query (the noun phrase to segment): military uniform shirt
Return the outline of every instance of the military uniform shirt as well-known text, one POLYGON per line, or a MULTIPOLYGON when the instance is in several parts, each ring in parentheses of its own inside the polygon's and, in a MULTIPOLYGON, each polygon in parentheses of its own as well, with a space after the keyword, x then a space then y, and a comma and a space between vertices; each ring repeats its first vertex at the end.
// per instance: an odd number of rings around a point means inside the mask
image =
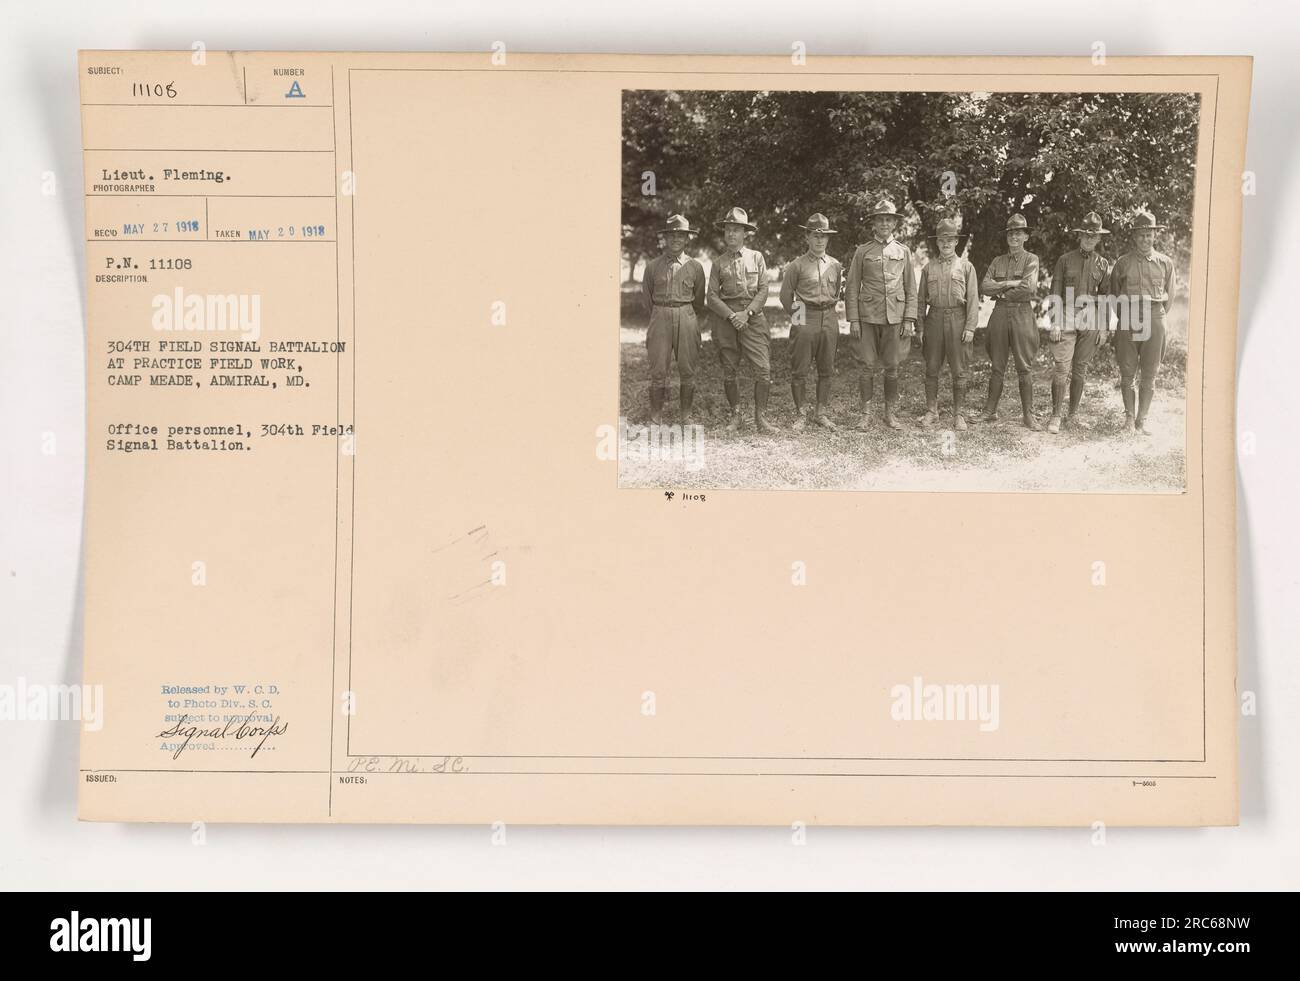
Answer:
POLYGON ((965 308, 965 330, 973 331, 978 327, 979 299, 978 279, 973 265, 967 260, 955 254, 949 258, 937 255, 929 260, 921 273, 917 307, 923 316, 928 308, 965 308))
POLYGON ((805 304, 819 308, 832 306, 838 301, 841 279, 842 264, 828 254, 818 257, 808 252, 785 265, 780 293, 781 303, 787 312, 791 311, 796 297, 805 304))
MULTIPOLYGON (((1051 294, 1059 299, 1064 316, 1063 329, 1075 330, 1078 301, 1083 297, 1097 298, 1105 295, 1104 285, 1110 266, 1107 259, 1095 251, 1088 252, 1078 249, 1065 254, 1058 259, 1052 277, 1051 294), (1073 303, 1067 303, 1066 289, 1072 290, 1073 303)), ((1108 313, 1101 307, 1094 304, 1095 315, 1087 329, 1105 328, 1109 326, 1108 313)))
POLYGON ((857 248, 850 264, 846 302, 846 314, 849 321, 877 324, 899 323, 904 320, 915 320, 917 315, 915 286, 911 271, 911 253, 907 247, 892 239, 884 244, 873 238, 857 248))
POLYGON ((1166 311, 1174 288, 1174 264, 1171 258, 1154 250, 1147 257, 1134 250, 1118 258, 1110 271, 1108 283, 1104 291, 1111 296, 1143 296, 1163 304, 1166 311))
POLYGON ((652 260, 647 267, 643 280, 643 295, 648 303, 657 304, 690 303, 703 313, 705 301, 706 282, 703 268, 699 262, 682 253, 676 256, 661 255, 652 260))
POLYGON ((998 295, 997 299, 1013 302, 1031 301, 1037 299, 1037 284, 1039 265, 1039 259, 1035 254, 1023 250, 1018 253, 1006 253, 995 258, 988 268, 981 284, 981 292, 991 296, 996 281, 1019 280, 1017 285, 998 295))
POLYGON ((763 310, 767 297, 766 264, 762 253, 748 248, 725 252, 717 257, 712 264, 708 282, 708 297, 710 309, 725 318, 735 311, 724 301, 748 300, 752 301, 743 309, 752 315, 763 310))

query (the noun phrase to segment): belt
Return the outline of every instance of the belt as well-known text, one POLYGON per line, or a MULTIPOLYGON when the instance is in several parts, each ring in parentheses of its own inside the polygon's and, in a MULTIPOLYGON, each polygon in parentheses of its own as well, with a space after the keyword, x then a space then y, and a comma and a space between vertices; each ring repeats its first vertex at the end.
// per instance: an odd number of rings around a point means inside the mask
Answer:
POLYGON ((807 309, 818 311, 824 311, 834 309, 836 305, 834 301, 827 303, 816 303, 800 300, 807 309))
POLYGON ((693 305, 693 301, 686 300, 682 301, 662 302, 652 301, 653 306, 662 307, 675 308, 684 306, 693 305))
POLYGON ((1032 301, 1012 301, 999 298, 996 301, 996 305, 1003 306, 1012 306, 1016 307, 1032 305, 1032 301))
POLYGON ((734 298, 718 297, 730 306, 742 309, 746 307, 753 301, 754 297, 732 297, 734 298))

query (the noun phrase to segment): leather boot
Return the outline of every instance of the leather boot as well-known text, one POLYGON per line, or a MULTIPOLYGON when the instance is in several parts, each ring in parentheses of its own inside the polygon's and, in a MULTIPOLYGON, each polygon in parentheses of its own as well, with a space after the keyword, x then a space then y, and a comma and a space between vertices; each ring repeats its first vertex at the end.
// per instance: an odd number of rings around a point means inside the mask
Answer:
POLYGON ((990 379, 989 391, 985 409, 980 421, 988 423, 997 421, 998 417, 997 408, 1003 390, 1003 380, 1001 376, 993 375, 990 379))
POLYGON ((1032 431, 1041 431, 1042 427, 1033 416, 1033 380, 1027 377, 1019 379, 1019 390, 1022 407, 1022 419, 1024 426, 1032 431))
POLYGON ((693 425, 695 421, 693 414, 694 382, 682 382, 680 389, 680 405, 682 416, 682 425, 693 425))
POLYGON ((1078 413, 1085 386, 1085 379, 1082 377, 1071 377, 1069 388, 1069 401, 1068 416, 1073 416, 1078 413))
POLYGON ((1145 425, 1153 395, 1153 386, 1149 387, 1145 384, 1139 387, 1138 396, 1138 407, 1136 419, 1136 432, 1142 435, 1150 435, 1151 433, 1145 425))
POLYGON ((827 411, 831 385, 831 381, 828 377, 824 379, 819 377, 816 386, 816 411, 815 420, 817 424, 832 431, 839 428, 830 418, 827 411))
POLYGON ((964 413, 964 401, 966 393, 966 386, 962 383, 954 383, 953 390, 953 428, 958 431, 966 431, 967 423, 964 413))
POLYGON ((768 434, 780 433, 780 429, 766 419, 765 415, 770 392, 770 382, 760 381, 755 382, 754 398, 755 402, 755 423, 756 429, 759 433, 768 434))
POLYGON ((939 421, 939 417, 937 405, 938 393, 938 378, 932 379, 927 377, 924 384, 927 404, 927 412, 918 420, 923 427, 930 428, 939 421))
POLYGON ((805 407, 806 387, 806 380, 792 380, 792 397, 795 408, 795 419, 792 425, 792 430, 796 432, 802 432, 806 425, 805 407))
POLYGON ((895 417, 895 410, 897 405, 899 384, 897 378, 886 377, 884 381, 885 391, 885 400, 884 421, 887 427, 894 430, 902 430, 902 424, 895 417))
POLYGON ((1130 383, 1121 379, 1121 391, 1126 415, 1124 427, 1124 431, 1131 434, 1135 432, 1135 393, 1130 383))
POLYGON ((652 381, 650 389, 650 422, 654 425, 661 425, 665 391, 662 386, 652 381))
POLYGON ((869 430, 871 425, 869 409, 873 394, 874 380, 873 374, 869 371, 864 371, 859 377, 859 415, 854 424, 856 429, 863 431, 869 430))
POLYGON ((1054 434, 1059 433, 1062 425, 1062 412, 1065 393, 1066 382, 1061 380, 1053 379, 1051 383, 1052 403, 1052 412, 1048 427, 1048 432, 1054 434))
POLYGON ((734 433, 739 429, 741 421, 739 403, 739 394, 738 383, 733 380, 724 382, 724 391, 730 410, 731 417, 726 428, 727 432, 734 433))

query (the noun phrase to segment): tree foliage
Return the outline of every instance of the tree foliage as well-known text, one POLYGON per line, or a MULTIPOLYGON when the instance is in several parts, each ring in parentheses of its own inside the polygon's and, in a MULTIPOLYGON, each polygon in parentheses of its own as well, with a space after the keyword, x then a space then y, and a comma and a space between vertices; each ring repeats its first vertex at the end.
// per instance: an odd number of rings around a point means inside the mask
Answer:
POLYGON ((716 248, 722 236, 712 223, 731 205, 744 206, 759 229, 753 243, 774 263, 786 262, 805 249, 800 224, 814 211, 826 213, 840 232, 831 252, 843 256, 871 235, 865 218, 881 196, 893 199, 905 216, 898 238, 916 247, 942 217, 957 217, 973 239, 970 256, 980 271, 1005 247, 1003 229, 1010 214, 1023 213, 1034 228, 1027 247, 1041 255, 1047 267, 1077 242, 1069 230, 1094 209, 1115 233, 1103 249, 1113 255, 1124 248, 1132 213, 1146 207, 1168 226, 1156 243, 1184 269, 1189 252, 1200 97, 1193 93, 971 93, 633 90, 623 93, 623 245, 630 261, 659 251, 658 229, 668 214, 682 212, 703 230, 700 245, 716 248), (655 194, 642 193, 651 173, 655 194))

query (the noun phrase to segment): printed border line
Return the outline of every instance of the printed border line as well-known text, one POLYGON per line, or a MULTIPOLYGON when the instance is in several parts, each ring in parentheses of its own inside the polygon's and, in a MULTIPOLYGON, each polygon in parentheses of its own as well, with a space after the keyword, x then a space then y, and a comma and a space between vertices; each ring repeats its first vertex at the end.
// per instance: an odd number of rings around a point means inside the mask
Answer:
MULTIPOLYGON (((1208 298, 1210 290, 1210 262, 1212 233, 1214 166, 1217 141, 1217 112, 1219 100, 1219 75, 1216 75, 1211 132, 1210 170, 1207 206, 1207 239, 1203 246, 1206 253, 1206 275, 1203 300, 1201 368, 1201 437, 1200 441, 1202 508, 1202 617, 1203 633, 1202 656, 1202 762, 1206 761, 1208 753, 1207 687, 1208 607, 1207 522, 1205 480, 1205 464, 1206 410, 1205 403, 1208 330, 1208 298)), ((1235 405, 1232 424, 1235 430, 1235 405)))
MULTIPOLYGON (((446 774, 419 772, 390 772, 366 773, 365 776, 447 777, 454 778, 473 776, 648 776, 671 777, 696 776, 719 777, 771 777, 790 778, 813 777, 954 779, 984 778, 1023 779, 1083 779, 1216 780, 1218 775, 1116 774, 1035 774, 983 773, 969 774, 909 773, 771 772, 748 773, 731 771, 544 771, 469 770, 446 774)), ((160 768, 100 769, 82 769, 80 773, 116 773, 221 774, 318 775, 335 772, 326 770, 188 769, 184 770, 160 768)))
MULTIPOLYGON (((1032 77, 1135 77, 1205 79, 1215 79, 1206 224, 1206 281, 1203 295, 1201 437, 1202 533, 1202 608, 1203 630, 1202 659, 1202 755, 1200 760, 1157 760, 1084 759, 1050 760, 1030 758, 964 758, 963 762, 1087 762, 1206 763, 1208 730, 1206 696, 1207 631, 1206 586, 1205 415, 1206 320, 1210 287, 1208 242, 1212 235, 1214 177, 1214 156, 1217 134, 1217 114, 1220 73, 1107 73, 1101 76, 1077 72, 1043 73, 1035 72, 1032 77)), ((410 758, 414 759, 437 758, 448 755, 471 759, 507 758, 580 759, 590 760, 631 758, 677 760, 701 757, 545 756, 478 756, 462 753, 430 756, 426 754, 353 754, 351 750, 351 715, 347 722, 346 757, 410 758)), ((514 68, 513 72, 682 76, 699 75, 760 75, 782 74, 772 71, 635 71, 623 69, 522 69, 514 68)), ((500 68, 393 68, 348 66, 348 112, 350 161, 354 162, 355 149, 351 139, 352 125, 351 76, 353 71, 394 72, 428 72, 439 73, 500 71, 500 68)), ((348 634, 349 691, 351 686, 354 566, 355 552, 355 506, 356 460, 353 456, 349 582, 348 634)), ((845 76, 979 77, 980 73, 962 72, 814 72, 798 71, 789 75, 845 76)), ((356 340, 358 333, 356 316, 355 223, 355 199, 350 204, 352 223, 353 325, 353 424, 356 428, 356 340)), ((944 762, 953 758, 885 757, 843 758, 829 757, 782 757, 773 759, 820 761, 847 759, 910 762, 944 762)), ((725 756, 708 756, 703 759, 738 760, 763 758, 725 756)), ((1093 774, 1061 774, 1042 776, 1094 778, 1093 774)), ((555 771, 554 775, 581 775, 576 771, 555 771)), ((542 774, 550 771, 521 771, 518 775, 542 774)), ((598 771, 590 775, 622 775, 598 771)), ((1164 780, 1178 778, 1173 775, 1163 775, 1164 780)), ((889 774, 883 776, 908 776, 908 774, 889 774)), ((752 775, 720 773, 712 775, 752 775)), ((1015 91, 1039 91, 1029 89, 1015 91)))
MULTIPOLYGON (((1004 72, 854 71, 811 71, 802 68, 792 71, 769 69, 741 70, 667 70, 548 68, 488 67, 421 68, 417 67, 350 67, 348 71, 453 73, 460 72, 654 75, 687 76, 695 75, 714 76, 800 76, 835 77, 903 76, 916 78, 983 77, 993 76, 1020 77, 1014 70, 1004 72)), ((1035 72, 1027 77, 1116 78, 1207 79, 1220 77, 1219 73, 1147 72, 1035 72)), ((871 58, 888 56, 856 55, 833 57, 871 58)), ((1021 56, 1003 56, 1011 60, 1021 60, 1021 56)), ((997 91, 1038 91, 1017 89, 997 91)))
POLYGON ((334 109, 333 105, 316 104, 300 105, 280 105, 269 103, 250 104, 246 103, 178 103, 174 102, 160 103, 83 102, 82 107, 150 108, 263 108, 268 108, 298 111, 306 109, 334 109))
MULTIPOLYGON (((129 192, 85 192, 84 197, 127 197, 139 200, 147 200, 155 198, 193 198, 204 197, 204 194, 185 194, 129 192)), ((223 194, 210 192, 205 196, 223 199, 276 198, 295 199, 327 199, 335 196, 327 194, 223 194)), ((150 152, 168 152, 166 151, 146 151, 150 152)))
MULTIPOLYGON (((341 446, 336 442, 334 448, 335 476, 334 541, 334 575, 332 579, 332 604, 330 677, 328 686, 329 700, 329 742, 327 752, 327 764, 329 771, 327 794, 327 816, 332 817, 336 666, 337 662, 339 566, 339 495, 341 446)), ((339 185, 334 80, 334 66, 332 61, 330 65, 331 87, 331 135, 334 148, 333 166, 334 174, 334 267, 336 291, 336 345, 341 342, 341 291, 338 242, 338 191, 339 185)), ((341 357, 336 356, 336 432, 340 422, 341 357)))
POLYGON ((732 760, 736 761, 779 762, 809 761, 814 762, 950 762, 1085 763, 1131 763, 1194 764, 1206 762, 1196 758, 1177 759, 1117 758, 1110 759, 1070 758, 970 757, 811 756, 666 755, 605 755, 601 756, 550 754, 495 754, 477 755, 460 753, 406 754, 372 754, 349 753, 347 759, 444 759, 483 760, 506 759, 643 761, 661 760, 684 761, 732 760))
POLYGON ((289 149, 265 148, 205 148, 183 147, 98 147, 94 148, 86 147, 82 152, 98 152, 163 153, 176 152, 187 153, 303 153, 329 154, 336 151, 329 149, 303 149, 299 148, 289 149))
MULTIPOLYGON (((350 490, 348 597, 348 691, 352 693, 354 584, 356 521, 356 484, 357 456, 353 454, 350 464, 350 490)), ((352 308, 351 328, 353 349, 351 359, 352 376, 351 391, 352 410, 350 422, 355 434, 357 430, 356 387, 356 374, 358 326, 356 311, 357 282, 356 271, 356 200, 353 194, 349 201, 350 229, 351 276, 350 285, 352 308)), ((349 143, 349 171, 356 177, 352 95, 352 68, 348 67, 347 104, 349 143)), ((351 752, 351 727, 352 715, 348 715, 346 723, 345 756, 351 752)))
POLYGON ((303 244, 326 244, 333 243, 337 244, 335 239, 315 238, 304 239, 300 238, 270 239, 261 241, 248 239, 190 239, 186 238, 164 239, 122 239, 95 238, 86 240, 87 243, 104 243, 108 242, 142 244, 219 244, 223 245, 238 244, 256 244, 261 245, 302 243, 303 244))

